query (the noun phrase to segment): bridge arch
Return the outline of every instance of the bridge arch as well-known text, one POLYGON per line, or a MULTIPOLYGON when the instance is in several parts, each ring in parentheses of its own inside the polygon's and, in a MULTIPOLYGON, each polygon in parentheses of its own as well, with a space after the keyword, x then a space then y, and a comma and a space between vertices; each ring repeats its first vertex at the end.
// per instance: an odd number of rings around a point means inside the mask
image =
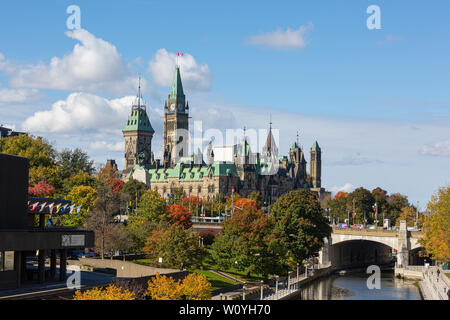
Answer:
POLYGON ((392 254, 393 250, 393 243, 386 241, 376 241, 364 239, 353 238, 335 242, 331 242, 328 248, 328 258, 332 266, 338 269, 341 268, 364 267, 375 264, 378 265, 385 265, 394 263, 394 259, 392 254))

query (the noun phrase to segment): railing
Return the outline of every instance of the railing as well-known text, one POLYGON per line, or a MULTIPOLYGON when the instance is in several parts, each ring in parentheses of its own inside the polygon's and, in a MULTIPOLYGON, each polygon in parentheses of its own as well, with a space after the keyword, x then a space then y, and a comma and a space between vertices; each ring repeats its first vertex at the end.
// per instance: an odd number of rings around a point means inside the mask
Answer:
POLYGON ((448 292, 450 289, 450 287, 448 283, 448 279, 445 279, 446 275, 441 272, 438 273, 438 267, 430 267, 423 272, 424 280, 426 284, 430 290, 434 299, 439 300, 449 300, 448 292))

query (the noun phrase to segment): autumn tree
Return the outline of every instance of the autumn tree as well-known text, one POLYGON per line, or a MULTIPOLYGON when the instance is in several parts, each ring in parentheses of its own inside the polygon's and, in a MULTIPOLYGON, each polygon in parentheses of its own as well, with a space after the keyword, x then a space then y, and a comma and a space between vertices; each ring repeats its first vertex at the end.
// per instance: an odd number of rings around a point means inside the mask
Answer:
POLYGON ((182 288, 182 292, 184 300, 209 300, 211 297, 211 283, 207 280, 205 276, 200 274, 195 273, 191 273, 183 279, 181 286, 182 288))
POLYGON ((271 209, 275 218, 275 229, 278 233, 283 245, 288 249, 290 254, 295 262, 300 263, 305 259, 309 258, 318 253, 324 243, 324 238, 328 238, 331 234, 331 229, 324 215, 324 211, 321 207, 316 195, 308 190, 295 190, 283 195, 273 204, 271 209))
POLYGON ((183 289, 179 281, 175 281, 172 277, 168 277, 164 275, 161 276, 158 272, 155 276, 148 281, 148 288, 146 292, 146 295, 150 296, 152 300, 181 300, 183 293, 182 291, 183 289))
POLYGON ((407 226, 410 227, 414 227, 416 223, 416 221, 418 222, 418 226, 420 229, 423 225, 423 215, 419 215, 416 208, 413 206, 406 206, 401 209, 401 213, 396 222, 397 227, 398 226, 400 225, 400 221, 404 220, 407 222, 407 226))
POLYGON ((110 179, 106 180, 106 183, 111 186, 111 188, 115 196, 117 196, 118 192, 122 189, 125 183, 122 180, 118 179, 110 179))
POLYGON ((92 289, 83 291, 77 290, 74 295, 73 300, 135 300, 135 296, 133 292, 118 286, 114 285, 109 285, 108 287, 102 288, 96 287, 92 289))
POLYGON ((424 222, 424 238, 420 241, 428 253, 436 260, 443 263, 450 261, 450 187, 443 187, 438 190, 437 194, 433 195, 427 206, 427 215, 424 222))
POLYGON ((192 216, 190 212, 185 207, 181 205, 177 205, 173 204, 174 205, 169 205, 167 208, 168 217, 170 222, 175 224, 184 228, 190 228, 192 225, 192 216))
POLYGON ((28 194, 35 197, 48 197, 52 196, 56 192, 55 188, 51 185, 44 182, 44 181, 40 181, 32 187, 28 187, 28 194))
MULTIPOLYGON (((113 252, 120 251, 127 251, 131 246, 131 240, 124 225, 120 223, 110 225, 109 234, 105 241, 105 248, 113 252)), ((111 257, 112 260, 112 254, 111 257)))
POLYGON ((194 273, 190 274, 183 279, 183 281, 176 281, 172 278, 158 273, 152 279, 148 281, 148 287, 146 293, 151 299, 156 300, 209 300, 211 297, 211 283, 207 281, 205 276, 194 273))

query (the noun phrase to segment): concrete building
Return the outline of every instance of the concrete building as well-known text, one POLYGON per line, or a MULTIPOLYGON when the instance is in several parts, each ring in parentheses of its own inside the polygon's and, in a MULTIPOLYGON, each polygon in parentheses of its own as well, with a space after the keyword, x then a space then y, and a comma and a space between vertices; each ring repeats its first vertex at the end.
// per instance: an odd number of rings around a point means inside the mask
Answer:
MULTIPOLYGON (((59 280, 64 282, 66 275, 66 262, 68 249, 81 249, 94 246, 94 232, 72 228, 45 227, 46 216, 49 212, 48 207, 45 211, 45 204, 39 212, 39 221, 36 226, 35 212, 29 210, 28 185, 29 159, 0 153, 0 289, 15 288, 34 282, 41 283, 55 279, 57 272, 57 261, 59 257, 59 280), (46 269, 45 264, 48 257, 50 267, 46 269), (34 267, 34 260, 37 260, 37 268, 34 267)), ((48 199, 57 203, 57 199, 48 199)))

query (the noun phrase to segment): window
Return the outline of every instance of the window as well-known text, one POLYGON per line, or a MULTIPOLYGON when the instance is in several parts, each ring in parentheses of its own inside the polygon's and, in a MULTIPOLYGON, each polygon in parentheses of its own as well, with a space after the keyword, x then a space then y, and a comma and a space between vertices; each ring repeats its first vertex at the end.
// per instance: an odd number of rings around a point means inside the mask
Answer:
POLYGON ((14 270, 14 251, 2 251, 4 252, 0 252, 0 272, 3 271, 10 271, 14 270))

